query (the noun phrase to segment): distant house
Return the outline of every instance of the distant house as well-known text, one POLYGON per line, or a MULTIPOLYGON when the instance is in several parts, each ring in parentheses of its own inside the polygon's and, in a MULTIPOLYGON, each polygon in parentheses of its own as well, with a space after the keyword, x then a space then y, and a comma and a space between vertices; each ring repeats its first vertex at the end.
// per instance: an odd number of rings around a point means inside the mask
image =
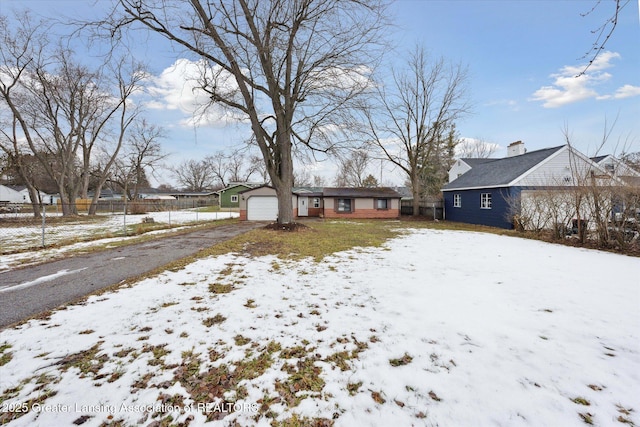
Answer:
POLYGON ((640 173, 612 155, 602 155, 604 156, 592 157, 591 160, 602 167, 607 173, 624 181, 628 184, 636 187, 640 187, 640 173))
POLYGON ((446 220, 511 229, 514 225, 514 217, 520 214, 523 206, 527 206, 542 191, 566 192, 570 189, 585 185, 585 177, 597 177, 608 182, 615 179, 615 185, 624 185, 621 180, 608 174, 605 168, 568 145, 527 152, 521 141, 509 145, 508 157, 500 159, 486 159, 474 165, 442 188, 446 220))
MULTIPOLYGON (((311 217, 340 218, 398 218, 400 214, 400 203, 401 195, 392 189, 384 187, 376 188, 295 187, 292 192, 292 208, 294 217, 300 218, 311 217)), ((253 220, 276 221, 278 213, 278 204, 275 188, 268 186, 262 186, 240 191, 240 220, 253 220)))
POLYGON ((26 199, 23 199, 23 195, 18 191, 13 188, 4 185, 0 185, 0 203, 24 203, 26 199))
POLYGON ((240 208, 240 198, 239 193, 260 186, 260 184, 254 183, 231 183, 223 189, 217 191, 218 196, 219 200, 219 204, 221 208, 240 208))
POLYGON ((177 198, 173 195, 171 191, 160 190, 155 188, 144 188, 138 190, 138 198, 151 201, 166 200, 176 200, 177 198))
MULTIPOLYGON (((31 203, 31 198, 28 190, 26 186, 0 185, 0 202, 19 203, 31 203)), ((53 197, 43 192, 39 192, 42 203, 47 204, 53 203, 53 197)))
POLYGON ((195 199, 200 200, 206 199, 213 200, 217 200, 218 196, 217 191, 202 191, 198 192, 192 191, 171 191, 166 193, 174 197, 179 200, 188 200, 186 199, 193 200, 195 199))

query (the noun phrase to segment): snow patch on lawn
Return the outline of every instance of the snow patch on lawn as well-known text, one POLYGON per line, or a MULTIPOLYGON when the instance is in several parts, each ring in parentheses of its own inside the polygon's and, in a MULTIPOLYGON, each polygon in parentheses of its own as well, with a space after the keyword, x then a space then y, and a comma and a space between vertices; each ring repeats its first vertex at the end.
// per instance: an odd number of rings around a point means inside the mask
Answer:
POLYGON ((221 415, 200 410, 196 403, 222 404, 225 399, 245 409, 233 411, 210 425, 270 425, 272 418, 281 421, 293 416, 325 419, 337 426, 424 425, 543 425, 584 426, 587 418, 596 425, 610 425, 625 421, 640 425, 640 291, 638 281, 640 259, 496 235, 449 231, 415 230, 379 248, 358 248, 325 258, 322 262, 281 260, 271 256, 251 258, 233 254, 199 260, 178 271, 166 273, 113 293, 90 297, 84 304, 53 312, 50 317, 0 332, 0 348, 12 357, 0 370, 0 394, 6 407, 42 399, 41 405, 69 410, 28 413, 10 422, 9 426, 68 425, 86 414, 85 427, 121 419, 124 425, 146 424, 172 414, 175 423, 191 419, 194 426, 221 415), (229 375, 215 377, 235 392, 205 398, 194 396, 201 385, 186 379, 211 375, 224 367, 229 367, 229 375), (269 361, 253 376, 234 382, 243 361, 257 360, 261 354, 269 361), (315 385, 292 381, 305 368, 315 385), (45 387, 37 383, 44 374, 49 377, 45 387))

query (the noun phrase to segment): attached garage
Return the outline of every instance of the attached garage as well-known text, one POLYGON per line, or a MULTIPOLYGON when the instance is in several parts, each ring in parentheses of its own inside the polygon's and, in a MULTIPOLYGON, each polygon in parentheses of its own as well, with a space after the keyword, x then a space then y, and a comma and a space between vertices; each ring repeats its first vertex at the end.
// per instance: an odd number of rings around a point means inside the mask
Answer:
POLYGON ((278 202, 276 196, 262 196, 254 195, 247 198, 247 219, 255 221, 276 221, 278 214, 278 202))

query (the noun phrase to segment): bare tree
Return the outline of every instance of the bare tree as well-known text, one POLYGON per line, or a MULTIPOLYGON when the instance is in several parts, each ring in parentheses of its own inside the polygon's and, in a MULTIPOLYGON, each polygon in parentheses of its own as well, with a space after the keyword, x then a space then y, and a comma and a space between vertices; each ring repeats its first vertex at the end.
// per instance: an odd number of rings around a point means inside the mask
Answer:
POLYGON ((365 187, 364 181, 369 174, 367 170, 371 159, 367 151, 365 150, 355 150, 350 153, 349 157, 342 158, 339 163, 339 169, 335 179, 335 185, 339 187, 344 187, 348 186, 355 187, 365 187))
POLYGON ((463 138, 456 147, 456 156, 460 158, 491 158, 497 151, 499 147, 498 144, 489 142, 482 139, 475 139, 463 138))
POLYGON ((29 193, 32 204, 34 217, 41 218, 41 204, 39 200, 39 192, 33 180, 33 176, 30 172, 29 165, 24 161, 29 150, 25 140, 31 134, 23 135, 24 130, 28 128, 25 118, 21 116, 19 105, 24 95, 20 84, 27 74, 30 62, 42 56, 44 48, 48 43, 46 35, 47 24, 43 22, 34 22, 30 14, 25 14, 12 17, 20 28, 16 31, 12 31, 9 25, 9 17, 0 14, 0 100, 6 108, 0 108, 0 148, 6 155, 8 161, 17 175, 21 178, 29 193))
POLYGON ((97 200, 102 186, 122 144, 126 130, 136 114, 136 109, 131 107, 127 102, 139 85, 143 75, 137 65, 115 60, 103 66, 92 69, 79 63, 68 48, 52 46, 44 36, 39 34, 29 15, 23 15, 20 19, 20 29, 12 36, 7 26, 3 25, 3 38, 9 41, 8 48, 3 48, 2 55, 10 60, 10 65, 2 70, 2 96, 12 115, 11 137, 14 153, 22 148, 18 146, 18 139, 23 140, 30 151, 39 161, 50 178, 55 181, 61 198, 63 215, 77 215, 75 200, 79 194, 86 199, 92 170, 92 154, 97 146, 110 153, 105 166, 99 174, 93 202, 97 200))
POLYGON ((450 65, 443 58, 430 62, 423 48, 416 47, 407 63, 407 68, 403 71, 393 71, 393 85, 388 90, 380 86, 378 99, 381 106, 380 114, 375 114, 375 110, 365 110, 370 142, 389 161, 398 167, 405 173, 412 188, 414 216, 419 214, 419 203, 424 191, 425 182, 433 186, 442 174, 442 169, 449 167, 458 141, 455 130, 455 122, 470 110, 469 104, 466 98, 466 88, 467 70, 461 65, 450 65))
POLYGON ((260 159, 254 156, 247 158, 245 154, 239 151, 235 151, 228 156, 227 169, 229 173, 229 182, 249 182, 252 176, 258 172, 260 159))
POLYGON ((198 0, 167 2, 159 0, 118 0, 114 9, 99 27, 108 31, 108 37, 118 37, 124 28, 137 23, 165 37, 202 60, 200 87, 209 95, 212 104, 228 108, 249 121, 255 142, 259 148, 278 198, 278 223, 293 223, 292 201, 293 169, 292 147, 297 144, 316 150, 330 150, 343 115, 352 101, 369 86, 368 78, 373 55, 371 47, 383 40, 383 0, 304 0, 292 1, 270 0, 225 0, 213 2, 198 0))
POLYGON ((211 163, 204 159, 199 161, 193 160, 184 161, 177 167, 172 169, 172 171, 179 184, 186 190, 191 191, 204 191, 212 189, 215 185, 216 181, 216 176, 212 168, 211 163))
POLYGON ((623 152, 620 157, 620 158, 624 163, 635 171, 640 173, 640 152, 635 152, 625 153, 623 152))
POLYGON ((316 187, 322 187, 326 186, 326 181, 325 177, 318 175, 313 175, 312 180, 312 185, 316 187))
POLYGON ((295 172, 294 173, 294 183, 293 185, 297 187, 302 187, 311 186, 312 182, 311 177, 308 171, 304 169, 301 169, 295 172))
POLYGON ((223 188, 227 186, 229 181, 228 177, 227 156, 224 152, 221 151, 214 154, 215 155, 208 156, 204 159, 208 164, 215 179, 218 185, 223 188))
POLYGON ((251 178, 254 174, 262 174, 261 169, 263 162, 258 156, 251 156, 247 157, 241 150, 237 150, 231 153, 219 152, 211 156, 208 156, 204 159, 208 164, 219 186, 225 187, 232 182, 249 182, 251 178))
POLYGON ((94 71, 75 62, 70 51, 58 49, 56 55, 60 62, 52 73, 45 64, 40 64, 33 70, 32 79, 24 84, 30 99, 25 103, 23 112, 30 122, 30 132, 36 135, 35 139, 28 140, 31 150, 39 159, 52 179, 56 181, 61 198, 64 215, 77 214, 75 200, 78 195, 87 198, 94 149, 99 146, 109 154, 106 165, 100 172, 94 193, 91 214, 95 214, 95 205, 112 166, 123 143, 126 131, 136 114, 135 108, 131 109, 127 101, 138 87, 143 75, 134 69, 126 76, 123 62, 115 64, 116 69, 112 71, 116 81, 110 81, 112 76, 103 74, 110 67, 104 67, 94 71), (54 168, 41 155, 41 151, 58 160, 59 168, 54 168))
MULTIPOLYGON (((613 11, 603 24, 591 32, 597 36, 590 49, 583 55, 582 59, 591 58, 586 66, 578 75, 578 77, 586 73, 587 71, 597 58, 604 50, 609 40, 612 36, 617 26, 619 17, 622 11, 630 2, 630 0, 615 0, 612 2, 606 2, 606 4, 611 4, 613 8, 613 11)), ((601 4, 605 3, 600 0, 596 0, 594 6, 587 12, 582 14, 583 17, 589 15, 595 11, 601 4)))
POLYGON ((115 163, 110 181, 118 185, 125 194, 129 200, 137 200, 141 186, 148 185, 147 174, 147 170, 153 174, 155 170, 168 155, 163 152, 160 140, 165 137, 164 129, 156 125, 148 123, 145 118, 136 122, 132 131, 129 135, 122 154, 115 163))

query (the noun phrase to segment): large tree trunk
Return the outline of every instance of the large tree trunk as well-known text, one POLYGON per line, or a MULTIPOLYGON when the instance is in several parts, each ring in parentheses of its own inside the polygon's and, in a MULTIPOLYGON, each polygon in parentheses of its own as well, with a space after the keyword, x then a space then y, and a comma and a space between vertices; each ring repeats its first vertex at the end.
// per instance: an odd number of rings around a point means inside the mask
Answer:
POLYGON ((275 170, 270 170, 273 185, 276 191, 278 202, 278 213, 277 224, 290 224, 294 222, 292 189, 293 185, 293 164, 290 147, 287 149, 291 142, 280 142, 285 148, 278 153, 279 157, 277 164, 279 167, 274 167, 275 170))
POLYGON ((412 216, 417 218, 420 214, 420 201, 421 193, 420 180, 417 174, 415 172, 411 177, 412 196, 413 198, 412 204, 413 208, 412 216))
POLYGON ((289 224, 294 222, 293 211, 292 206, 293 201, 291 187, 287 187, 286 185, 282 185, 280 188, 276 187, 276 191, 278 200, 278 218, 277 220, 278 224, 289 224))
POLYGON ((96 214, 98 202, 103 184, 102 182, 95 190, 94 195, 92 198, 90 206, 89 205, 88 215, 92 216, 96 214))
POLYGON ((26 186, 30 196, 34 219, 39 219, 42 217, 41 212, 41 206, 40 193, 31 183, 27 181, 26 186))

